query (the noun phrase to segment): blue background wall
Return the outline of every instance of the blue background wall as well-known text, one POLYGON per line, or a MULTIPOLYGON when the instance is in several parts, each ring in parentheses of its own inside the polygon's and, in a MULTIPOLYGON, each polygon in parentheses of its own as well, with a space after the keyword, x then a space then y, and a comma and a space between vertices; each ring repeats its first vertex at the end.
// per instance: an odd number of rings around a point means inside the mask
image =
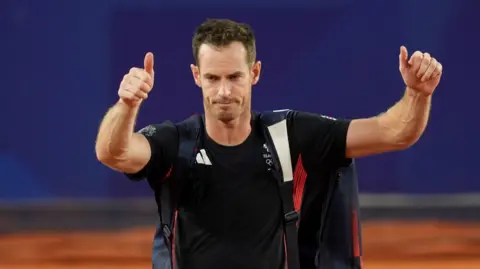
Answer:
POLYGON ((255 110, 290 108, 349 118, 372 116, 385 110, 402 96, 404 87, 398 71, 399 45, 406 45, 411 54, 415 50, 428 51, 444 64, 444 76, 434 98, 431 121, 421 141, 407 151, 366 158, 359 161, 361 192, 423 194, 480 192, 480 178, 475 170, 478 160, 480 129, 477 118, 480 93, 478 86, 480 53, 479 15, 480 2, 472 0, 447 1, 381 0, 360 1, 348 0, 276 0, 245 0, 240 2, 179 0, 175 1, 120 0, 46 1, 9 0, 0 2, 0 74, 1 78, 0 133, 0 200, 13 202, 34 199, 93 198, 117 198, 149 196, 150 192, 145 184, 134 184, 97 162, 94 151, 94 142, 98 126, 105 112, 117 99, 117 88, 123 75, 131 66, 142 66, 145 52, 154 51, 156 58, 156 87, 141 111, 138 127, 167 119, 179 120, 201 110, 201 93, 193 83, 189 68, 192 61, 191 39, 195 26, 208 17, 224 17, 251 23, 257 34, 258 57, 263 63, 263 73, 260 84, 253 89, 255 110))

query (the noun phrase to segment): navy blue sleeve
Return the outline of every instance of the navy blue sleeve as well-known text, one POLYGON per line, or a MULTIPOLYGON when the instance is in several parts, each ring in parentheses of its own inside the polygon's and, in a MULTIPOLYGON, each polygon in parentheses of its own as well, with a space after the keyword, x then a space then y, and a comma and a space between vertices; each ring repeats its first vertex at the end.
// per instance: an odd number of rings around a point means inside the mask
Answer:
POLYGON ((136 181, 145 179, 152 180, 162 180, 170 170, 176 158, 178 147, 178 134, 177 129, 173 123, 167 121, 160 124, 155 124, 149 125, 138 131, 137 133, 144 135, 150 144, 151 152, 151 158, 145 167, 140 171, 134 174, 126 174, 127 177, 136 181))
POLYGON ((346 139, 350 120, 341 120, 326 116, 305 112, 293 111, 290 116, 290 124, 293 131, 294 138, 302 153, 310 158, 315 163, 319 165, 326 164, 332 168, 337 167, 346 160, 346 139))

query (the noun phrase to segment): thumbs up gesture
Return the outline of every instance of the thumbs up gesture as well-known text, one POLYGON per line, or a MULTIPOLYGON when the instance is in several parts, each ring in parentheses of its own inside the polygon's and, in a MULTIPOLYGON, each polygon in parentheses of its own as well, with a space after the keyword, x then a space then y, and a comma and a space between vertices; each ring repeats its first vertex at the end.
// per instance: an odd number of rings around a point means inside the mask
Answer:
POLYGON ((119 87, 118 94, 121 101, 131 107, 136 107, 140 105, 143 100, 148 98, 149 93, 153 87, 154 83, 154 58, 153 54, 150 52, 145 55, 144 62, 144 68, 131 68, 128 74, 125 75, 122 80, 119 87))
POLYGON ((442 74, 442 65, 428 53, 423 53, 419 51, 414 52, 410 59, 408 59, 408 53, 406 48, 403 45, 400 49, 399 62, 399 69, 405 83, 410 89, 425 95, 431 95, 438 85, 442 74))

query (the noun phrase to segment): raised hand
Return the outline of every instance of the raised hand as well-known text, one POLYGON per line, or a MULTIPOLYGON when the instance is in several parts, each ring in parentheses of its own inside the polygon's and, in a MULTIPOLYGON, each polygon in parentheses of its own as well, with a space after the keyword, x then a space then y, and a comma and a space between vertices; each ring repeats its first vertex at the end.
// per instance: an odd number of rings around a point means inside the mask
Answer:
POLYGON ((402 46, 400 49, 399 62, 399 69, 405 83, 409 88, 425 95, 431 95, 439 84, 443 68, 440 62, 439 62, 428 53, 423 53, 419 51, 414 52, 410 59, 408 59, 408 53, 406 47, 402 46))
POLYGON ((135 107, 140 105, 143 100, 147 99, 149 93, 153 87, 154 83, 154 54, 150 52, 145 55, 144 62, 144 68, 131 68, 128 74, 125 75, 122 80, 119 87, 118 94, 121 101, 131 107, 135 107))

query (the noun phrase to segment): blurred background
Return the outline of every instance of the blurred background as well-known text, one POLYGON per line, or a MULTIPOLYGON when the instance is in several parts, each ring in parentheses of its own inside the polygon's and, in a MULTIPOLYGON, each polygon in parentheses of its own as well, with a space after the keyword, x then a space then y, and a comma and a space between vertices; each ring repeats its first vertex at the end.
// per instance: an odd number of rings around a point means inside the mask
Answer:
POLYGON ((98 126, 107 109, 117 101, 117 88, 124 74, 133 66, 142 66, 145 53, 151 50, 155 55, 156 84, 138 119, 138 128, 168 119, 176 121, 202 111, 200 90, 193 83, 188 65, 192 62, 191 40, 195 27, 207 18, 228 18, 252 24, 257 36, 258 58, 264 63, 260 84, 253 89, 253 105, 255 110, 290 108, 346 118, 369 117, 383 112, 402 96, 404 88, 398 69, 399 47, 405 44, 411 54, 416 50, 427 51, 442 62, 444 69, 442 81, 434 96, 430 123, 423 137, 414 147, 402 152, 381 155, 358 160, 362 213, 365 268, 480 268, 480 177, 477 170, 480 130, 478 118, 480 42, 480 2, 473 0, 393 0, 389 1, 319 0, 247 0, 230 2, 217 0, 118 0, 114 1, 4 0, 0 2, 0 74, 1 78, 0 139, 0 268, 150 268, 150 249, 156 217, 154 200, 147 184, 133 182, 101 165, 95 158, 94 143, 98 126))

